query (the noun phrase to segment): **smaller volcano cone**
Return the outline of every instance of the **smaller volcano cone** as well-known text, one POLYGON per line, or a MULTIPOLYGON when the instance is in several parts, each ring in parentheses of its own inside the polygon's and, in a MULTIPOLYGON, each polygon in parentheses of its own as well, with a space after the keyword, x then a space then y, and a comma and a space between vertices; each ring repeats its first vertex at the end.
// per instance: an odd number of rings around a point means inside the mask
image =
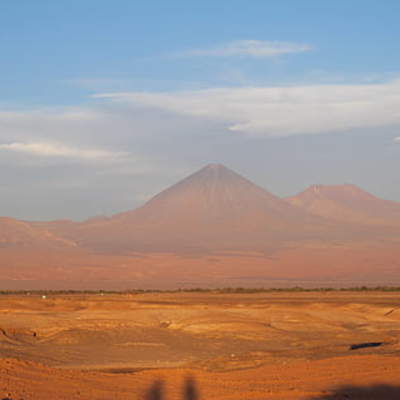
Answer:
POLYGON ((315 185, 311 186, 304 191, 295 196, 286 199, 289 203, 298 207, 303 210, 316 215, 334 220, 348 223, 367 224, 385 225, 390 226, 400 226, 400 203, 379 198, 354 185, 346 184, 344 185, 315 185))

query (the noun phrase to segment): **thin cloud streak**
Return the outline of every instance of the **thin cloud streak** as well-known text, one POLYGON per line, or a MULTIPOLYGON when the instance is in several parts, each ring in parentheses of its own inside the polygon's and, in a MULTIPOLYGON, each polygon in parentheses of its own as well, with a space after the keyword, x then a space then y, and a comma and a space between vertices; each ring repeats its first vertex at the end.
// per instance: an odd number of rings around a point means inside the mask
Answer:
POLYGON ((284 136, 300 134, 317 134, 375 127, 395 126, 400 124, 400 80, 379 84, 357 85, 317 85, 282 87, 221 88, 193 91, 171 92, 134 92, 99 94, 94 97, 108 99, 115 102, 151 107, 179 114, 224 122, 229 130, 255 136, 284 136))
POLYGON ((43 157, 52 157, 69 158, 85 160, 100 161, 108 161, 117 159, 128 154, 129 153, 114 152, 98 149, 92 149, 72 147, 64 144, 60 144, 39 142, 24 143, 20 142, 15 142, 7 144, 0 144, 0 150, 7 151, 26 153, 36 156, 43 157))
POLYGON ((186 57, 229 57, 246 56, 258 58, 267 58, 290 54, 307 52, 313 50, 312 46, 307 44, 287 42, 275 41, 247 40, 237 40, 218 46, 209 48, 188 50, 177 54, 177 56, 186 57))
POLYGON ((399 124, 375 129, 349 130, 347 135, 325 135, 312 139, 304 137, 270 141, 268 136, 296 134, 313 126, 318 134, 345 125, 346 117, 352 122, 366 125, 365 115, 378 123, 386 123, 399 115, 399 81, 380 85, 304 86, 273 88, 227 88, 214 90, 156 93, 111 93, 101 96, 104 100, 73 107, 53 107, 5 112, 0 113, 0 177, 3 183, 2 200, 2 214, 27 219, 85 218, 97 214, 111 214, 139 206, 151 195, 155 194, 187 174, 209 162, 220 162, 245 172, 273 192, 287 194, 319 181, 351 181, 362 184, 364 175, 377 176, 375 188, 379 194, 381 182, 386 182, 386 192, 382 197, 399 199, 398 188, 392 174, 396 165, 386 143, 398 136, 399 124), (243 121, 259 124, 235 133, 228 131, 243 121), (361 107, 359 114, 342 110, 352 110, 354 105, 361 107), (268 172, 280 168, 279 175, 268 172), (274 129, 282 120, 281 130, 274 129), (321 108, 318 112, 314 110, 314 104, 321 108), (320 120, 323 116, 327 119, 324 125, 320 120))

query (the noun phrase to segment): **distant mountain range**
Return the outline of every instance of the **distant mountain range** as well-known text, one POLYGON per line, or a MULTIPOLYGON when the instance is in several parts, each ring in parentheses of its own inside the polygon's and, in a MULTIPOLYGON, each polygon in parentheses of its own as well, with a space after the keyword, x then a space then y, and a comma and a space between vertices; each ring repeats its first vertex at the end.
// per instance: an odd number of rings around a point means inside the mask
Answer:
POLYGON ((272 194, 231 170, 220 164, 210 164, 155 196, 140 208, 108 217, 91 219, 79 223, 66 220, 43 222, 27 222, 4 217, 0 218, 0 255, 7 256, 7 262, 14 265, 13 254, 22 261, 18 265, 29 266, 38 253, 50 274, 52 270, 46 257, 46 250, 59 268, 68 268, 69 263, 87 265, 89 254, 92 260, 101 254, 111 257, 142 257, 147 254, 167 254, 182 257, 191 256, 202 257, 238 253, 242 256, 248 254, 256 254, 267 259, 277 253, 288 252, 294 248, 312 252, 312 247, 329 248, 336 252, 338 246, 352 246, 358 248, 384 242, 386 247, 394 248, 400 238, 400 203, 378 198, 353 185, 314 185, 295 196, 283 199, 272 194), (24 265, 20 252, 28 254, 24 265))
POLYGON ((330 223, 321 217, 313 215, 275 196, 229 169, 221 165, 211 164, 160 193, 138 209, 119 214, 107 219, 93 219, 80 224, 70 224, 67 230, 60 224, 53 226, 53 232, 58 235, 67 237, 82 246, 98 250, 114 252, 130 250, 152 252, 201 252, 215 250, 258 250, 262 251, 283 241, 324 236, 329 231, 330 223))

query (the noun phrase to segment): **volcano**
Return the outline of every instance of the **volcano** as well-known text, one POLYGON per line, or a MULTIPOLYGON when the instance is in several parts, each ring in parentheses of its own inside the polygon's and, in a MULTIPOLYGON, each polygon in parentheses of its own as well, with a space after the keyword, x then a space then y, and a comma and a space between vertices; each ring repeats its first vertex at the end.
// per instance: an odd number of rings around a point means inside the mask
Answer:
POLYGON ((288 203, 312 214, 340 222, 391 227, 395 226, 400 227, 400 203, 379 198, 354 185, 348 184, 342 185, 313 185, 295 196, 287 198, 288 203))
POLYGON ((120 249, 136 251, 162 252, 217 250, 265 250, 278 242, 319 237, 329 224, 324 219, 304 211, 273 195, 225 166, 218 164, 210 164, 157 195, 138 209, 115 215, 108 220, 90 221, 82 224, 73 232, 74 238, 85 247, 116 251, 120 249))
POLYGON ((226 287, 239 285, 245 287, 275 286, 277 280, 284 280, 290 286, 304 283, 316 286, 323 282, 364 284, 368 282, 385 285, 400 282, 399 203, 380 199, 353 185, 315 185, 290 199, 281 199, 221 164, 210 164, 153 197, 141 207, 109 217, 93 218, 81 223, 64 220, 45 222, 29 222, 0 217, 0 279, 13 288, 59 287, 64 288, 131 288, 226 287))

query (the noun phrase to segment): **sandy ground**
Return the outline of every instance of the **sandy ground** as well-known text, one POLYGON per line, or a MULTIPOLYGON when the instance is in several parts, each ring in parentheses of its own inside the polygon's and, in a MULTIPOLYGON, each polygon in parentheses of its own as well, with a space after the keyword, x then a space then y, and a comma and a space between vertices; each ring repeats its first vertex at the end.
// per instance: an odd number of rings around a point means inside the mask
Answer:
POLYGON ((400 293, 360 292, 316 292, 296 293, 277 293, 237 294, 196 293, 123 295, 53 295, 43 299, 38 295, 0 296, 0 398, 25 399, 153 399, 172 398, 204 399, 400 399, 400 373, 400 293), (381 346, 349 351, 349 345, 367 342, 383 342, 381 346), (183 396, 185 382, 189 377, 193 380, 183 396))
POLYGON ((98 289, 121 290, 136 288, 155 289, 187 288, 204 287, 210 288, 231 287, 290 287, 297 286, 318 288, 322 286, 329 287, 342 287, 395 285, 400 286, 400 240, 375 241, 355 243, 337 243, 325 244, 321 242, 297 243, 289 243, 282 248, 263 253, 249 252, 228 252, 204 255, 198 254, 177 255, 160 253, 156 254, 135 253, 123 255, 92 253, 79 249, 65 251, 35 250, 27 248, 0 248, 0 288, 21 290, 26 289, 98 289))

